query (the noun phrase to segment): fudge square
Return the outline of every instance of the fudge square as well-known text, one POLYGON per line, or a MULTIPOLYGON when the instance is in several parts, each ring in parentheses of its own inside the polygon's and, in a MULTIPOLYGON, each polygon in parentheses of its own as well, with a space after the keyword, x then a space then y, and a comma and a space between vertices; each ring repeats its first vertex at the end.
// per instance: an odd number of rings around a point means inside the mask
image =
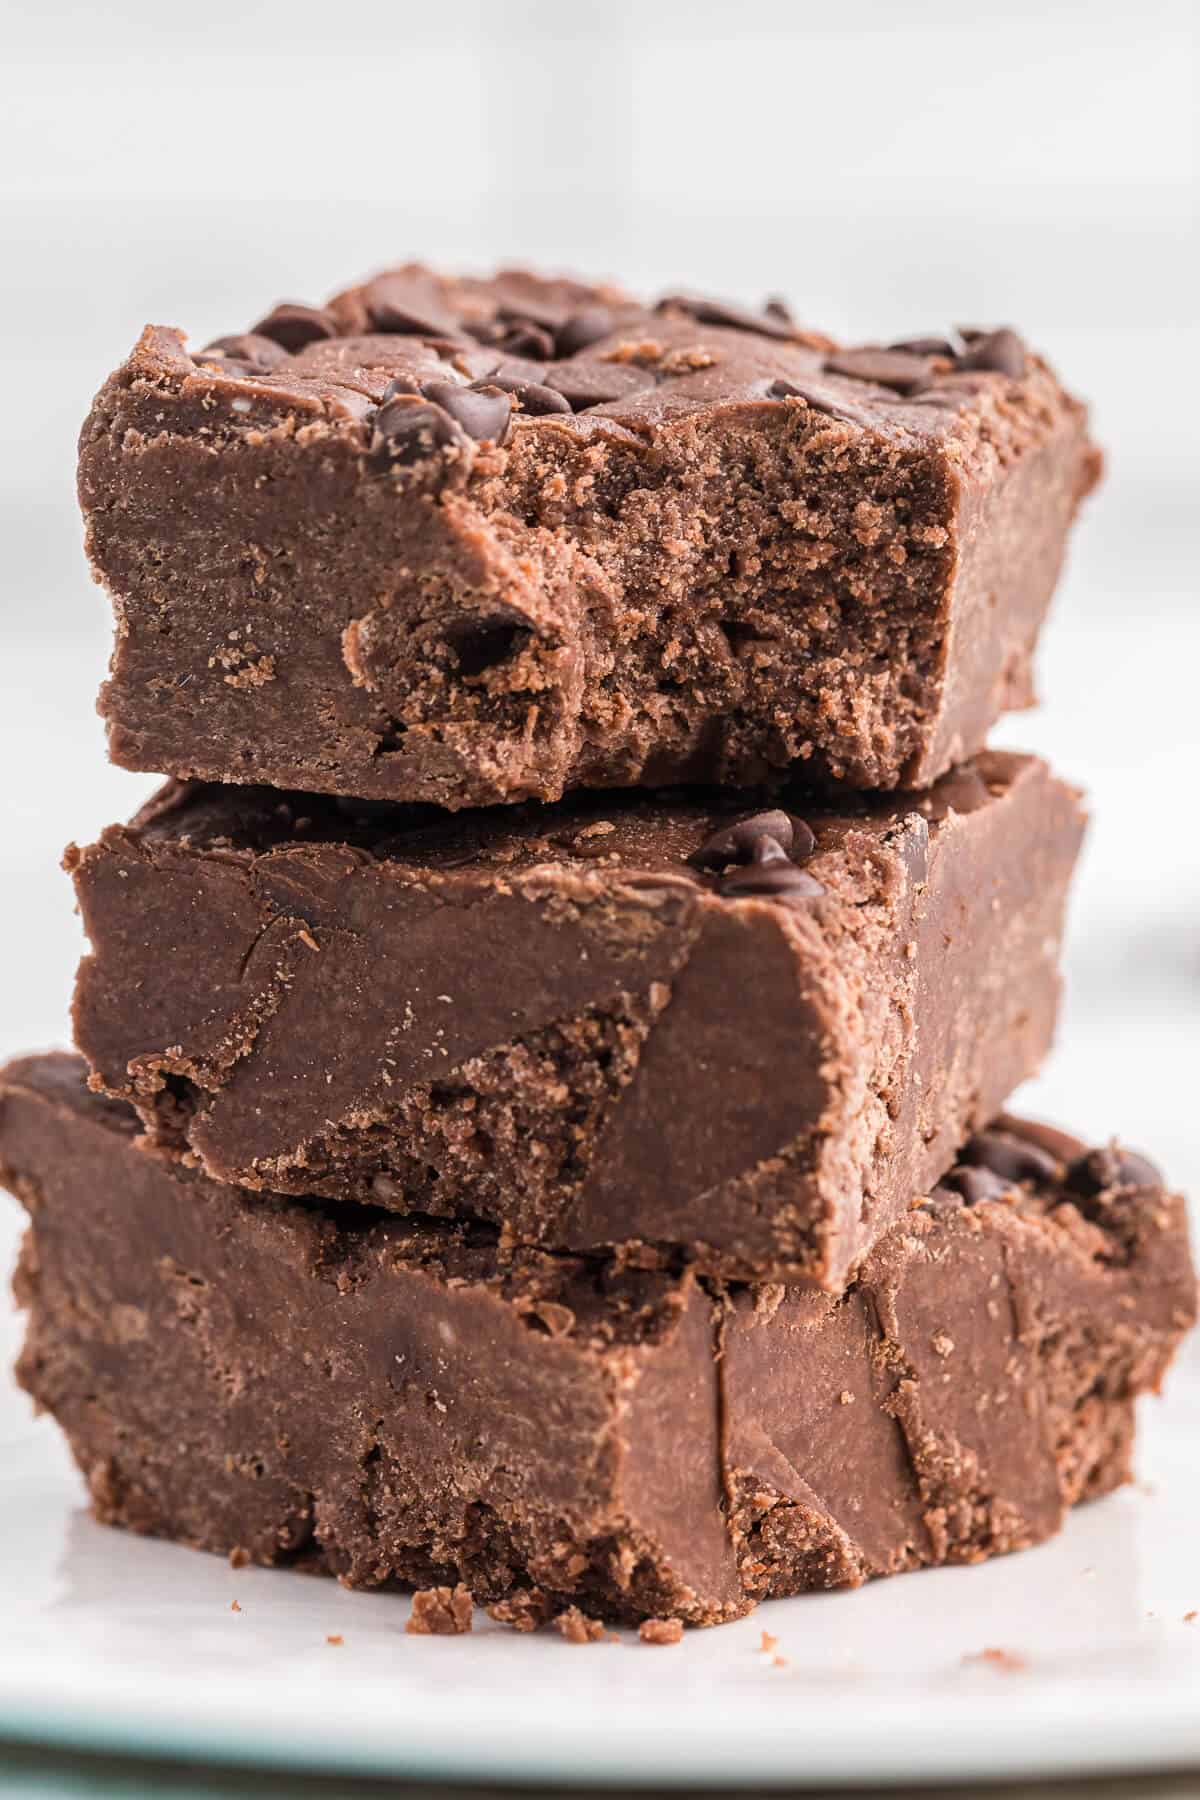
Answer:
POLYGON ((941 1176, 961 1144, 1038 1065, 1053 1035, 1064 900, 1083 825, 1077 795, 1032 757, 987 751, 922 794, 843 798, 835 811, 788 791, 758 813, 719 793, 613 794, 455 815, 229 786, 168 787, 135 821, 68 855, 92 952, 79 969, 75 1037, 103 1089, 134 1102, 158 1142, 190 1153, 214 1179, 428 1214, 489 1219, 512 1241, 583 1251, 636 1242, 683 1247, 705 1269, 740 1277, 805 1278, 839 1289, 868 1244, 941 1176))
POLYGON ((745 1288, 530 1250, 506 1255, 484 1229, 244 1192, 141 1146, 133 1113, 86 1090, 81 1063, 60 1055, 14 1064, 0 1080, 0 1167, 31 1215, 16 1286, 30 1319, 18 1378, 64 1429, 101 1520, 219 1552, 336 1574, 353 1587, 465 1582, 475 1598, 526 1624, 572 1605, 619 1623, 666 1616, 704 1625, 737 1616, 757 1600, 1016 1549, 1055 1533, 1069 1507, 1129 1478, 1135 1395, 1156 1387, 1195 1308, 1183 1207, 1144 1160, 1008 1120, 977 1138, 946 1183, 878 1243, 844 1297, 777 1285, 745 1288))
POLYGON ((290 305, 192 355, 179 331, 151 327, 100 393, 82 430, 79 483, 92 565, 115 605, 117 643, 102 700, 113 760, 135 770, 457 807, 560 797, 567 789, 687 781, 750 785, 790 762, 858 788, 920 787, 979 749, 999 712, 1031 703, 1030 659, 1077 505, 1100 473, 1083 409, 1009 329, 847 349, 794 324, 778 304, 760 315, 678 294, 649 309, 610 289, 510 272, 491 280, 452 280, 411 265, 338 295, 325 309, 290 305))

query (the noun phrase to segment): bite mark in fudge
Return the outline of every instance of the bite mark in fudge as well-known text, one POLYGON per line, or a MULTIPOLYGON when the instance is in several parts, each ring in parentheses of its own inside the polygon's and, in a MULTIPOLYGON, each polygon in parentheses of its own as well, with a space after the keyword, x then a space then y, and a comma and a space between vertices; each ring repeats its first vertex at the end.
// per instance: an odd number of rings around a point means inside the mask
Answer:
POLYGON ((590 1620, 719 1623, 759 1600, 944 1562, 969 1562, 1039 1541, 1059 1529, 1068 1507, 1128 1479, 1135 1396, 1157 1386, 1196 1305, 1182 1202, 1127 1168, 1105 1164, 1114 1185, 1096 1188, 1094 1153, 1075 1140, 1009 1119, 1001 1129, 1050 1153, 1000 1198, 969 1202, 949 1188, 916 1202, 840 1298, 779 1285, 744 1288, 541 1252, 504 1253, 490 1233, 224 1187, 142 1145, 129 1109, 88 1092, 78 1058, 45 1057, 12 1064, 0 1078, 0 1170, 31 1216, 16 1287, 30 1318, 18 1378, 64 1429, 101 1520, 212 1550, 337 1575, 353 1586, 447 1589, 419 1609, 463 1622, 462 1589, 521 1630, 567 1616, 587 1640, 590 1620))
POLYGON ((709 794, 608 797, 449 818, 256 789, 169 788, 132 824, 69 856, 93 953, 81 965, 75 1005, 76 1039, 105 1090, 132 1099, 158 1143, 186 1152, 217 1179, 443 1216, 478 1216, 501 1226, 508 1240, 583 1251, 630 1243, 682 1245, 701 1268, 734 1276, 809 1279, 836 1290, 873 1239, 944 1173, 963 1139, 983 1127, 1046 1052, 1054 1024, 1063 899, 1083 826, 1076 796, 1033 758, 989 752, 923 794, 848 801, 836 812, 788 790, 768 809, 709 794))
POLYGON ((337 296, 325 310, 291 305, 191 356, 180 332, 152 327, 98 396, 81 435, 79 482, 90 557, 116 608, 116 647, 102 703, 113 759, 130 768, 459 808, 664 780, 752 784, 789 763, 867 789, 925 785, 979 748, 998 713, 1031 702, 1030 658, 1077 504, 1099 475, 1082 408, 1011 331, 848 351, 784 318, 675 295, 651 310, 613 290, 507 272, 490 281, 454 280, 409 266, 337 296))

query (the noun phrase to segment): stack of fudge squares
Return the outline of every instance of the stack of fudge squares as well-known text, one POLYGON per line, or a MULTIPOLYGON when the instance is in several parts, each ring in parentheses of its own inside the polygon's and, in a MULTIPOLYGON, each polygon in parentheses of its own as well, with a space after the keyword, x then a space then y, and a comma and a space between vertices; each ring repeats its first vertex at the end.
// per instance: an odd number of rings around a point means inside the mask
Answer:
POLYGON ((408 266, 190 353, 180 331, 151 327, 97 397, 81 435, 80 488, 93 566, 116 608, 116 647, 101 703, 116 763, 172 777, 132 821, 67 854, 89 942, 73 1014, 79 1053, 19 1060, 2 1077, 0 1162, 31 1220, 16 1287, 30 1318, 19 1379, 64 1428, 100 1520, 246 1559, 418 1592, 417 1628, 465 1629, 473 1601, 518 1628, 641 1625, 652 1642, 746 1613, 759 1600, 1018 1549, 1055 1533, 1069 1508, 1129 1478, 1136 1396, 1156 1387, 1195 1311, 1183 1207, 1151 1164, 1114 1141, 1096 1148, 1002 1111, 1052 1040, 1064 903, 1084 824, 1078 795, 1035 757, 985 748, 996 716, 1031 701, 1030 660, 1076 510, 1100 471, 1082 407, 1008 328, 843 349, 771 302, 760 313, 681 293, 648 307, 613 289, 516 273, 468 281, 408 266))

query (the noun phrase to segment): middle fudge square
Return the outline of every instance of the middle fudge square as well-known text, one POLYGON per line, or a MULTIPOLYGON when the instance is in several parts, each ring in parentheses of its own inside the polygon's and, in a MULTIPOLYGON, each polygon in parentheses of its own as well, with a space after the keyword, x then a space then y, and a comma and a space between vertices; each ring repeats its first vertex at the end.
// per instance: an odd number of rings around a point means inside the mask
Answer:
POLYGON ((743 796, 687 793, 608 795, 455 816, 254 788, 170 785, 131 822, 68 854, 93 951, 80 968, 74 1019, 95 1087, 134 1102, 151 1136, 224 1183, 498 1224, 506 1241, 576 1251, 673 1245, 704 1270, 737 1279, 801 1279, 838 1291, 875 1240, 948 1169, 959 1147, 1037 1067, 1053 1035, 1063 905, 1084 822, 1076 793, 1030 756, 987 751, 925 792, 828 802, 788 789, 758 809, 743 796))

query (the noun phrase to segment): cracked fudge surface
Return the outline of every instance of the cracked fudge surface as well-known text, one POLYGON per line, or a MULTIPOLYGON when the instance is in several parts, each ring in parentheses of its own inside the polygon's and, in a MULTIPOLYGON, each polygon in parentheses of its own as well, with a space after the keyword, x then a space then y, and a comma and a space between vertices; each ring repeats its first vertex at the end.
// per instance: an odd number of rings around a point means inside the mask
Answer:
POLYGON ((1100 472, 1082 408, 1011 331, 957 333, 889 348, 844 349, 792 323, 778 303, 760 315, 681 295, 648 309, 614 290, 508 272, 488 281, 455 280, 408 266, 339 295, 325 308, 280 306, 248 332, 189 355, 181 332, 152 327, 99 394, 81 435, 80 488, 92 565, 114 599, 117 644, 102 701, 113 760, 129 768, 458 808, 665 780, 749 785, 792 763, 859 788, 921 787, 978 749, 998 713, 1031 702, 1030 659, 1074 511, 1100 472))
POLYGON ((225 1553, 334 1573, 353 1586, 465 1586, 512 1618, 574 1606, 622 1623, 651 1618, 713 1623, 742 1614, 755 1600, 1021 1548, 1053 1534, 1070 1506, 1129 1478, 1134 1396, 1157 1385, 1196 1308, 1183 1208, 1144 1160, 1009 1120, 975 1139, 945 1185, 879 1242, 843 1297, 779 1286, 725 1287, 686 1270, 653 1272, 538 1252, 504 1253, 487 1230, 245 1192, 140 1146, 132 1112, 87 1091, 76 1058, 46 1057, 13 1064, 0 1079, 0 1168, 31 1214, 16 1289, 30 1316, 18 1377, 64 1429, 101 1520, 225 1553))
POLYGON ((128 827, 111 827, 95 846, 68 853, 93 953, 80 965, 75 1035, 101 1087, 132 1100, 159 1143, 186 1152, 219 1181, 498 1223, 507 1240, 582 1251, 634 1242, 683 1246, 699 1266, 730 1275, 804 1278, 837 1289, 871 1242, 948 1168, 956 1149, 1039 1064, 1054 1030, 1063 903, 1083 824, 1076 794, 1032 757, 988 751, 923 794, 844 799, 836 812, 787 791, 759 813, 734 794, 606 795, 456 816, 230 786, 169 787, 128 827))

